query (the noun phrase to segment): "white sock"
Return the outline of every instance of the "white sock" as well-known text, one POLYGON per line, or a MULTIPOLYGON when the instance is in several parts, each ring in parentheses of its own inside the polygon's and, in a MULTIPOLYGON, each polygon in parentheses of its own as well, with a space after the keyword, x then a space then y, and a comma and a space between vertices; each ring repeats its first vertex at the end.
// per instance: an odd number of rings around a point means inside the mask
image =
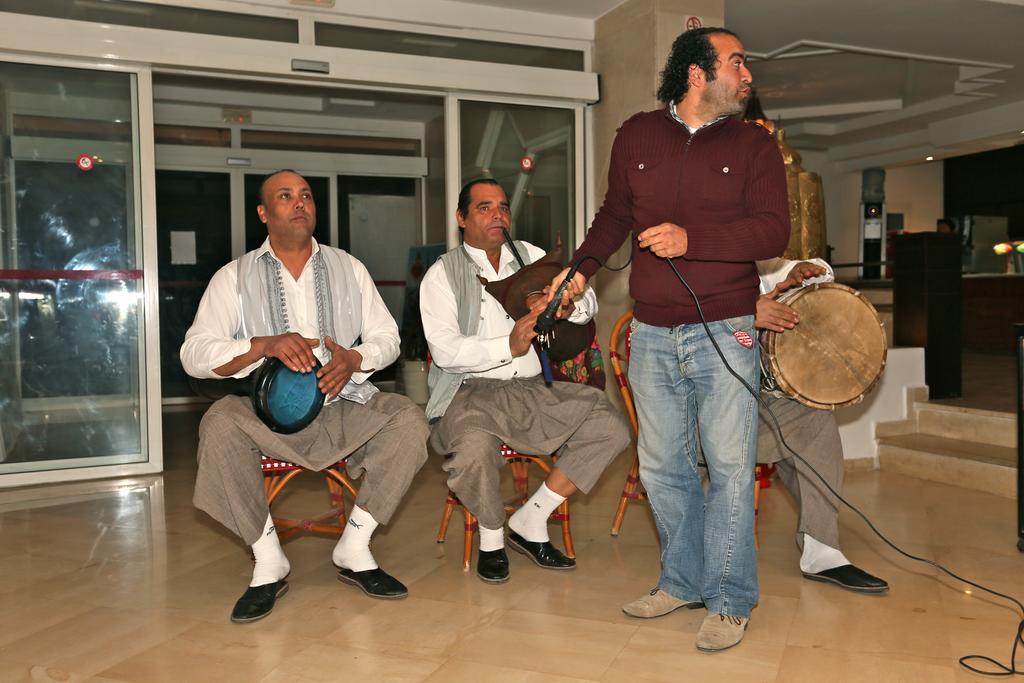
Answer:
POLYGON ((800 568, 802 572, 812 574, 848 564, 851 564, 841 551, 824 544, 805 533, 803 537, 803 549, 800 561, 800 568))
POLYGON ((258 586, 273 583, 287 576, 290 570, 290 564, 284 554, 271 516, 268 514, 266 524, 259 540, 251 546, 255 561, 255 565, 250 586, 258 586))
POLYGON ((369 545, 372 534, 378 525, 370 513, 357 506, 353 506, 352 512, 349 517, 345 529, 332 554, 332 558, 335 565, 357 572, 379 568, 370 551, 369 545))
POLYGON ((509 528, 516 532, 526 540, 532 542, 544 542, 549 541, 547 522, 550 515, 566 498, 554 493, 543 482, 530 499, 509 518, 509 528))
POLYGON ((488 529, 481 525, 478 527, 480 538, 480 545, 479 550, 484 552, 495 551, 504 548, 504 530, 500 528, 496 530, 488 529))

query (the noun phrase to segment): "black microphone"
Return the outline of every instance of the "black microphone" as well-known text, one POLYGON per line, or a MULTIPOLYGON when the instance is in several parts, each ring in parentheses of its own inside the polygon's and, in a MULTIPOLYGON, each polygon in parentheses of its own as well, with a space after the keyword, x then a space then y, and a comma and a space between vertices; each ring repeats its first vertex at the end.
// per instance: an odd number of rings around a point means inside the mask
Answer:
POLYGON ((559 286, 556 291, 554 296, 544 311, 540 314, 533 330, 539 334, 547 334, 551 332, 555 324, 556 320, 555 315, 560 305, 562 297, 577 271, 582 262, 582 259, 571 267, 565 279, 559 286))

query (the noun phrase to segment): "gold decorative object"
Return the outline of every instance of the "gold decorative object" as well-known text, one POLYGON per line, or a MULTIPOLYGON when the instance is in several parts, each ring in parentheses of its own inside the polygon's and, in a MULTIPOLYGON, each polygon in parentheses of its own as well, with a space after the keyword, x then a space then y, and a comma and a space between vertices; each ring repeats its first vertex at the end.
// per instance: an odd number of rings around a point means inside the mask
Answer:
POLYGON ((764 114, 756 94, 752 92, 743 119, 760 125, 775 135, 786 169, 788 201, 791 229, 790 240, 783 257, 794 260, 806 260, 812 258, 824 258, 826 254, 826 233, 823 186, 819 175, 801 168, 801 155, 786 142, 784 130, 778 127, 764 114))

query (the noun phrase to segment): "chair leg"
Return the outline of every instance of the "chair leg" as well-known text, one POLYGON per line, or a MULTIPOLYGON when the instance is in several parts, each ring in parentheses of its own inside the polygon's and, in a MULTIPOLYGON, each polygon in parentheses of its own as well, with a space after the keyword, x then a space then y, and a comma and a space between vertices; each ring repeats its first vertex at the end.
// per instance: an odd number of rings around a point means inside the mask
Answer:
POLYGON ((520 500, 520 505, 525 504, 529 497, 529 461, 519 460, 511 460, 510 467, 513 477, 514 489, 520 500))
POLYGON ((568 498, 559 506, 557 518, 561 521, 563 542, 566 556, 574 559, 576 558, 571 531, 570 516, 569 499, 568 498))
POLYGON ((465 572, 469 572, 472 556, 472 545, 474 532, 479 527, 475 516, 463 506, 464 522, 464 546, 463 569, 465 572))
POLYGON ((636 491, 639 481, 639 457, 635 457, 629 473, 626 479, 615 516, 613 520, 611 531, 611 536, 618 536, 620 531, 629 502, 639 497, 636 491))
POLYGON ((754 507, 755 521, 755 549, 759 550, 759 539, 758 535, 759 519, 759 504, 761 483, 759 479, 755 477, 754 488, 754 507))
POLYGON ((437 543, 444 543, 446 539, 447 530, 454 508, 459 503, 450 491, 447 496, 439 531, 436 540, 437 543))
POLYGON ((759 477, 755 477, 754 486, 754 507, 755 519, 757 516, 759 511, 759 507, 761 487, 761 481, 759 477))
POLYGON ((344 489, 329 476, 324 478, 327 485, 329 498, 331 507, 335 509, 339 530, 343 531, 347 522, 347 518, 345 508, 344 489))

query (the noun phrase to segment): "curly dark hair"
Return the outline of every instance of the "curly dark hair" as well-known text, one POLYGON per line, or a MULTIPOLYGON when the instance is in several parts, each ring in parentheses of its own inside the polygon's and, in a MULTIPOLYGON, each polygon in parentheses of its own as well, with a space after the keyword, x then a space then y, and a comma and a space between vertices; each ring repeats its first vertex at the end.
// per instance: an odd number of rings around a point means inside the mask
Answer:
POLYGON ((661 81, 657 94, 658 99, 663 103, 678 102, 685 94, 689 87, 688 75, 690 66, 694 65, 703 70, 708 81, 713 81, 716 76, 715 69, 716 53, 709 36, 713 34, 727 34, 739 39, 736 34, 722 27, 703 27, 682 32, 675 40, 665 67, 661 74, 661 81))

